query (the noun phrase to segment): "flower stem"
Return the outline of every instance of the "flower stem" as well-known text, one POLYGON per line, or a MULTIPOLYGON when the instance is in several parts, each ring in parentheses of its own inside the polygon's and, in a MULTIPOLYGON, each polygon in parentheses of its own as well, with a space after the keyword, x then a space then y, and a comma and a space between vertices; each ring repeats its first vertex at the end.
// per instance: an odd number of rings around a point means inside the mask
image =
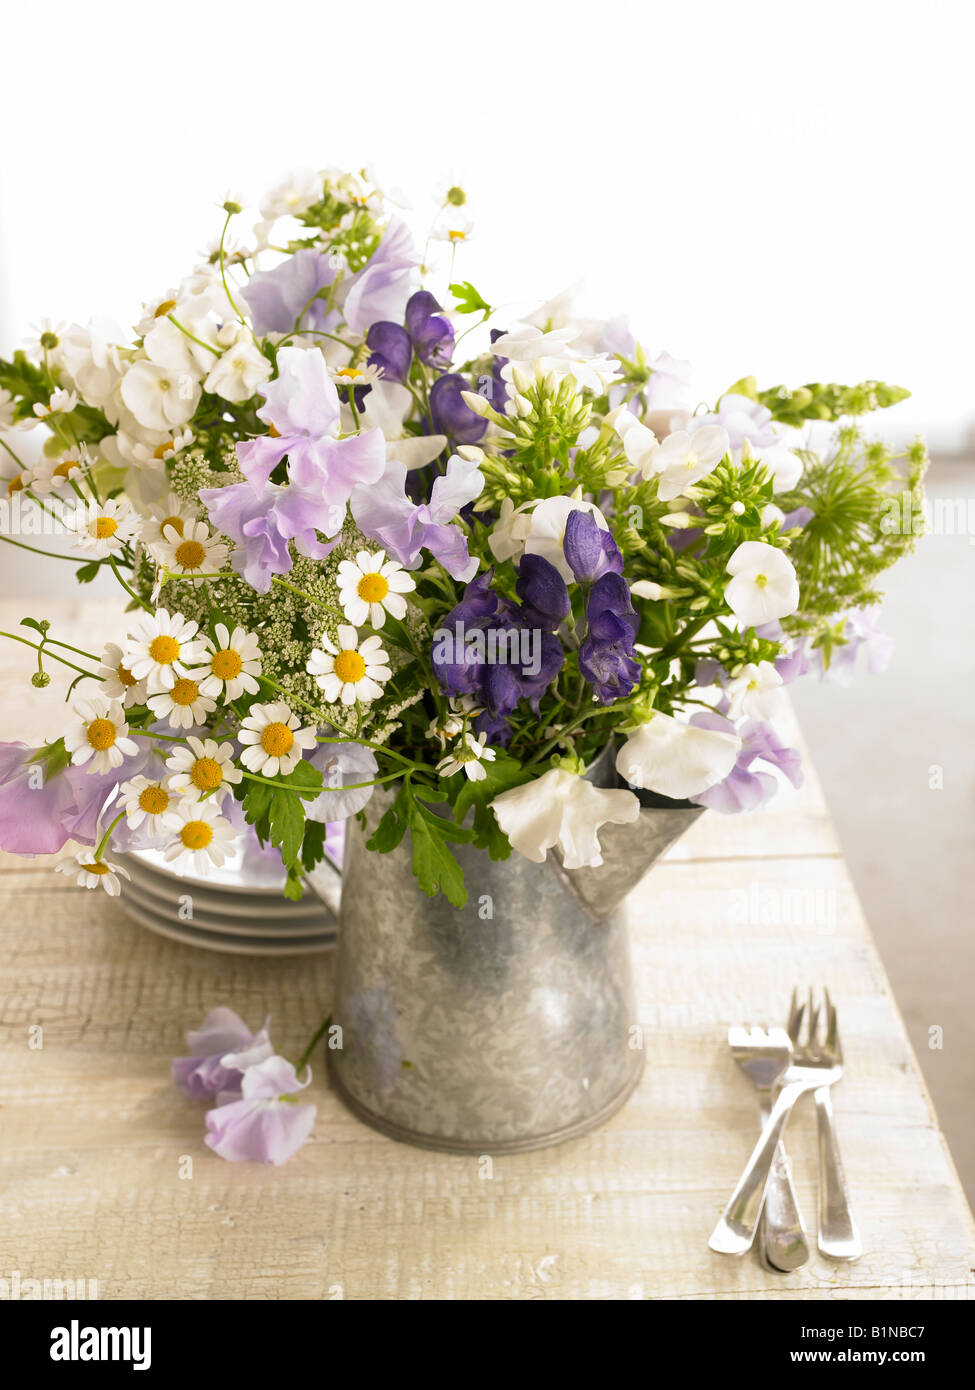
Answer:
POLYGON ((331 1012, 323 1021, 315 1032, 306 1048, 296 1064, 296 1072, 300 1072, 308 1063, 317 1045, 331 1024, 332 1018, 331 1012))
POLYGON ((94 855, 94 859, 96 862, 100 860, 104 852, 110 837, 111 833, 114 829, 125 816, 126 812, 123 809, 113 820, 107 829, 99 842, 94 855))

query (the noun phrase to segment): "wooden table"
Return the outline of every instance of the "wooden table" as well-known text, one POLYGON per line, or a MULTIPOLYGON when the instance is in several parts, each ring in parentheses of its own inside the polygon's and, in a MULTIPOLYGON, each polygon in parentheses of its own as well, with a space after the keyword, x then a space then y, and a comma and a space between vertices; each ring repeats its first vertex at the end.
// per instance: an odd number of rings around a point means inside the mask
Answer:
MULTIPOLYGON (((975 1228, 809 765, 803 791, 783 790, 768 811, 745 817, 705 816, 631 897, 632 936, 648 1057, 645 1077, 631 1101, 602 1130, 559 1148, 493 1160, 493 1178, 482 1177, 478 1161, 399 1146, 362 1125, 330 1094, 320 1068, 311 1089, 320 1111, 311 1141, 281 1169, 223 1162, 203 1145, 203 1113, 169 1081, 169 1059, 183 1051, 183 1034, 219 1002, 231 1005, 254 1026, 269 1013, 277 1047, 295 1056, 329 1007, 332 956, 268 960, 217 954, 174 944, 131 923, 119 903, 76 889, 43 861, 3 857, 0 929, 0 1277, 96 1279, 101 1298, 625 1298, 750 1299, 971 1298, 975 1289, 975 1228), (724 1040, 730 1022, 780 1020, 796 981, 828 984, 839 1005, 848 1074, 835 1092, 835 1111, 866 1255, 852 1266, 832 1265, 816 1257, 792 1276, 766 1273, 753 1256, 731 1260, 709 1252, 706 1238, 757 1136, 756 1098, 731 1061, 724 1040), (43 1048, 30 1047, 31 1029, 43 1026, 43 1048)), ((60 732, 63 715, 56 683, 41 693, 30 687, 31 652, 0 643, 0 683, 5 734, 35 741, 60 732)), ((108 604, 44 605, 64 639, 86 647, 118 634, 120 618, 108 604)), ((796 1117, 789 1141, 807 1223, 815 1227, 815 1118, 810 1107, 796 1117)), ((32 605, 0 603, 0 626, 9 631, 32 605)))

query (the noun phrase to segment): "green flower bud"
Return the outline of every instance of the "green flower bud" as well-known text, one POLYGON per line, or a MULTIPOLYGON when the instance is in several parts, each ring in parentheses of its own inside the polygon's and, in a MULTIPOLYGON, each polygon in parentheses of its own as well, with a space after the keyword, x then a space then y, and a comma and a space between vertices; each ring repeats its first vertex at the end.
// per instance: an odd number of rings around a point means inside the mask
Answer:
POLYGON ((37 671, 32 676, 32 685, 37 688, 45 688, 50 684, 51 678, 47 672, 43 671, 37 671))

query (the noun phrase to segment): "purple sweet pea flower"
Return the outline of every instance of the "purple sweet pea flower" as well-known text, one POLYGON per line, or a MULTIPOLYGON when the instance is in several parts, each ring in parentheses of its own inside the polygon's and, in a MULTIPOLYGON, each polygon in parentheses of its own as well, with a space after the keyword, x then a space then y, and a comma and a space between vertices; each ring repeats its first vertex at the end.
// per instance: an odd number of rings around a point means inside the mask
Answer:
POLYGON ((217 1107, 206 1114, 207 1135, 205 1142, 220 1156, 231 1161, 253 1160, 279 1165, 288 1160, 306 1142, 314 1123, 317 1107, 313 1104, 295 1104, 292 1096, 310 1083, 310 1072, 305 1082, 299 1081, 293 1064, 280 1056, 273 1055, 247 1068, 240 1081, 241 1099, 217 1107))
POLYGON ((286 574, 293 567, 288 542, 279 523, 277 508, 286 490, 273 485, 267 485, 260 496, 248 482, 220 488, 202 489, 199 495, 213 525, 236 543, 231 556, 231 565, 258 593, 268 593, 272 575, 286 574))
POLYGON ((420 260, 408 228, 401 220, 395 219, 390 222, 378 247, 363 268, 350 277, 341 296, 343 318, 353 333, 365 333, 370 325, 378 321, 400 322, 417 275, 420 260))
POLYGON ((691 416, 685 427, 691 434, 708 425, 720 425, 727 431, 732 449, 739 449, 746 439, 756 448, 770 447, 779 440, 772 426, 772 412, 751 398, 737 393, 726 393, 719 402, 717 412, 691 416))
POLYGON ((366 344, 371 350, 369 364, 382 369, 385 379, 405 382, 409 374, 414 346, 406 329, 392 322, 380 321, 371 326, 366 337, 366 344))
POLYGON ((454 331, 452 325, 441 313, 442 307, 429 291, 418 291, 410 299, 406 307, 405 326, 420 361, 425 364, 442 370, 449 366, 454 346, 454 331))
POLYGON ((462 392, 471 390, 471 385, 465 377, 456 373, 448 373, 438 378, 430 389, 430 403, 435 431, 446 435, 457 444, 475 444, 482 438, 487 427, 487 421, 475 413, 462 399, 462 392))
POLYGON ((611 533, 599 527, 591 511, 573 510, 566 520, 563 542, 563 552, 577 582, 588 584, 600 578, 604 573, 611 572, 621 575, 623 570, 623 561, 621 553, 611 533))
POLYGON ((329 332, 339 324, 342 315, 336 310, 328 310, 322 300, 314 297, 316 293, 334 282, 336 272, 325 255, 311 248, 304 248, 296 252, 274 269, 252 275, 245 288, 240 292, 250 311, 255 332, 262 337, 272 332, 288 333, 300 328, 329 332))
POLYGON ((522 556, 518 571, 516 590, 524 606, 525 619, 528 623, 553 632, 569 614, 571 606, 567 586, 556 568, 542 556, 527 553, 522 556))
POLYGON ((248 1067, 263 1062, 274 1054, 269 1040, 267 1023, 254 1035, 231 1008, 221 1006, 210 1011, 199 1029, 187 1031, 186 1039, 191 1055, 172 1060, 172 1077, 192 1100, 210 1100, 222 1093, 239 1092, 243 1073, 248 1067))
POLYGON ((329 376, 323 355, 316 349, 284 348, 277 355, 278 376, 263 389, 265 403, 256 414, 278 433, 236 444, 241 470, 257 492, 263 491, 274 468, 287 454, 290 484, 306 492, 302 502, 302 521, 293 520, 294 531, 316 529, 331 537, 337 534, 343 524, 349 495, 356 484, 378 482, 385 464, 385 440, 378 428, 340 441, 334 437, 341 415, 338 391, 329 376), (314 506, 316 519, 311 523, 308 508, 314 506))
POLYGON ((45 772, 45 760, 40 757, 44 750, 15 742, 0 744, 0 849, 23 856, 57 853, 70 840, 89 846, 96 845, 99 817, 111 792, 121 783, 141 771, 149 755, 147 747, 140 745, 138 754, 126 757, 120 766, 106 773, 89 773, 84 766, 70 765, 49 776, 45 772))
MULTIPOLYGON (((762 762, 781 771, 796 788, 802 785, 801 755, 798 751, 783 744, 773 726, 763 721, 748 720, 740 729, 742 744, 733 770, 723 781, 690 798, 694 802, 726 814, 761 809, 777 791, 778 781, 771 773, 751 770, 754 762, 762 762)), ((734 733, 734 726, 720 715, 703 712, 692 717, 690 722, 699 726, 734 733)))
POLYGON ((478 560, 469 556, 466 537, 461 529, 450 524, 463 507, 480 495, 484 480, 475 463, 455 455, 449 460, 446 472, 434 481, 429 503, 415 503, 406 492, 407 470, 405 464, 390 459, 380 480, 372 485, 355 487, 351 497, 351 510, 356 523, 365 535, 381 544, 399 563, 410 569, 419 566, 421 549, 427 549, 456 580, 468 580, 477 572, 478 560))
POLYGON ((631 693, 639 679, 640 667, 635 655, 634 644, 639 625, 639 619, 633 607, 628 586, 622 576, 609 571, 594 583, 587 604, 588 633, 580 648, 578 657, 580 670, 595 692, 600 703, 606 705, 631 693))

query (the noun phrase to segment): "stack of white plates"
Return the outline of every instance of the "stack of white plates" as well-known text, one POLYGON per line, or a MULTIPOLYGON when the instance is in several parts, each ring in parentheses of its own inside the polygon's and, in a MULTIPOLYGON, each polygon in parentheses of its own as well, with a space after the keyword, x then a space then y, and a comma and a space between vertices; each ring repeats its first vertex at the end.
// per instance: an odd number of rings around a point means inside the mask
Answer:
POLYGON ((225 952, 265 955, 289 955, 327 950, 335 946, 340 888, 340 870, 328 860, 311 874, 300 903, 283 898, 284 874, 279 860, 269 855, 239 852, 221 868, 214 867, 205 877, 168 865, 159 850, 133 850, 123 857, 131 879, 122 886, 122 903, 134 920, 153 931, 180 942, 225 952))

